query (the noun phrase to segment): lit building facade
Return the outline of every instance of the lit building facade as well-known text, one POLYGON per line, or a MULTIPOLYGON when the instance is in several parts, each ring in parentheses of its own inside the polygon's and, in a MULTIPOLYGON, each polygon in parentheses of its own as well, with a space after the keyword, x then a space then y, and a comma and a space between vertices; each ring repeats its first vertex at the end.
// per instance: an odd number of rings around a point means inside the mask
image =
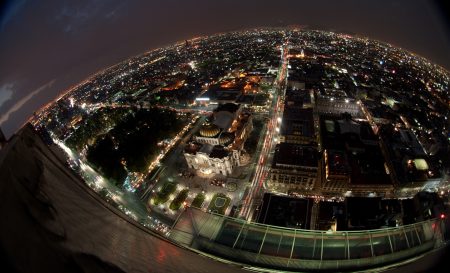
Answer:
POLYGON ((227 151, 223 146, 219 145, 204 144, 200 144, 190 143, 185 148, 185 152, 184 154, 188 167, 193 169, 198 170, 206 174, 215 173, 215 174, 230 175, 232 172, 234 166, 238 165, 239 157, 240 153, 231 152, 227 151))

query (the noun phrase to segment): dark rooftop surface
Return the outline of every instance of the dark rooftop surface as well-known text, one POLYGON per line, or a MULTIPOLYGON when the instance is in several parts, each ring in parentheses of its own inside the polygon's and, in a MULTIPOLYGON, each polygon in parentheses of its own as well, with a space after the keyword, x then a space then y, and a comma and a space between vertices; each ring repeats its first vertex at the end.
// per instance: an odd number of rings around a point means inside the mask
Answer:
POLYGON ((390 176, 386 173, 384 165, 384 159, 381 152, 380 148, 377 146, 365 146, 363 153, 356 153, 358 154, 349 153, 349 163, 352 169, 351 182, 353 184, 391 184, 390 176))
POLYGON ((293 144, 285 143, 284 142, 276 145, 274 157, 272 166, 276 167, 284 165, 289 165, 293 167, 297 166, 318 167, 318 158, 317 149, 311 146, 293 144))
POLYGON ((210 157, 213 158, 217 158, 221 159, 229 155, 228 151, 225 150, 223 146, 217 145, 215 145, 212 149, 211 154, 210 152, 210 157))
POLYGON ((346 155, 343 151, 331 150, 328 151, 328 162, 329 170, 330 174, 348 174, 350 171, 346 155))
POLYGON ((349 197, 345 199, 346 210, 348 222, 347 230, 356 230, 375 229, 380 228, 378 221, 378 217, 381 212, 381 198, 379 197, 368 198, 364 197, 349 197))
POLYGON ((360 140, 365 143, 370 142, 374 142, 378 141, 378 137, 374 134, 372 129, 368 123, 364 121, 356 121, 349 119, 344 116, 336 115, 330 115, 326 114, 320 116, 320 125, 321 139, 325 149, 335 148, 337 149, 345 147, 345 143, 349 141, 355 141, 348 135, 353 135, 360 140))
POLYGON ((314 131, 314 126, 313 113, 312 109, 293 109, 289 111, 284 111, 282 123, 281 128, 281 135, 296 135, 307 136, 309 137, 313 135, 314 131))
POLYGON ((215 112, 226 111, 232 113, 234 113, 239 109, 240 105, 238 104, 230 103, 226 103, 224 104, 220 104, 215 110, 215 112))
POLYGON ((310 104, 311 102, 311 97, 308 91, 302 90, 286 90, 285 109, 285 111, 291 112, 296 110, 302 108, 304 104, 310 104))
POLYGON ((202 145, 201 144, 192 142, 193 143, 189 143, 185 146, 184 151, 187 153, 195 155, 198 152, 202 145))
POLYGON ((342 226, 341 222, 343 222, 344 214, 345 211, 344 206, 345 204, 342 202, 320 201, 318 205, 318 215, 316 225, 316 229, 323 230, 329 230, 331 227, 333 222, 337 222, 337 227, 342 226))
POLYGON ((312 199, 302 198, 296 198, 284 196, 280 196, 268 193, 266 193, 263 198, 263 204, 258 218, 258 222, 261 223, 285 227, 296 228, 309 229, 310 227, 311 210, 314 202, 312 199))

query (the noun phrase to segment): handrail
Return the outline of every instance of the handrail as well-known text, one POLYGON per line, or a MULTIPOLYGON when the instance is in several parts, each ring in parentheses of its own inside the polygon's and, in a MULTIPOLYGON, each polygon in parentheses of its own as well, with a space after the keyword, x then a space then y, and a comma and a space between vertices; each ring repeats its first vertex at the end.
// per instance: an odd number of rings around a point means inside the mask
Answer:
POLYGON ((350 233, 361 233, 372 232, 370 233, 384 232, 388 230, 397 230, 401 228, 405 228, 419 226, 425 223, 430 222, 436 222, 437 218, 428 219, 423 221, 411 224, 404 225, 396 227, 389 227, 376 229, 372 229, 352 231, 335 231, 330 233, 330 231, 315 230, 303 229, 298 229, 278 226, 254 222, 250 222, 245 220, 224 215, 212 212, 205 212, 198 208, 193 207, 189 207, 190 210, 196 210, 201 211, 205 213, 217 216, 231 220, 240 223, 244 223, 253 226, 269 227, 274 230, 286 230, 295 231, 293 230, 299 231, 303 233, 323 233, 336 235, 341 234, 350 233))
POLYGON ((333 270, 364 268, 373 267, 396 263, 430 251, 443 245, 442 237, 446 231, 441 219, 431 219, 417 223, 396 227, 356 231, 338 231, 334 232, 288 228, 249 222, 239 219, 214 213, 208 213, 196 208, 187 208, 182 214, 183 221, 176 222, 169 238, 194 250, 214 255, 221 259, 268 268, 304 270, 310 269, 333 270), (186 233, 191 234, 190 241, 186 242, 186 233), (197 225, 202 226, 201 230, 193 228, 197 225), (186 225, 186 220, 191 222, 186 225))

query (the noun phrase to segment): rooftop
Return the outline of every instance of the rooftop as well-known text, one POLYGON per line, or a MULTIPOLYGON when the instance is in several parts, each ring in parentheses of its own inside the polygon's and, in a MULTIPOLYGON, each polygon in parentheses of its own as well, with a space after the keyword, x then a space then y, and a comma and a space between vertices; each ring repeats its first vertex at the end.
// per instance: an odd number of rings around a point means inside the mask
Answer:
POLYGON ((229 155, 229 153, 223 146, 219 145, 214 145, 209 155, 212 158, 217 158, 221 159, 229 155))
POLYGON ((349 166, 348 163, 347 158, 344 151, 332 150, 327 150, 327 157, 328 163, 327 165, 329 169, 330 174, 349 174, 350 172, 349 166))
POLYGON ((272 167, 302 167, 300 166, 309 167, 318 167, 318 159, 317 148, 310 146, 293 144, 285 143, 276 144, 274 158, 272 163, 272 167))
POLYGON ((295 111, 284 111, 283 116, 280 133, 282 135, 295 135, 306 136, 310 137, 314 135, 314 130, 313 109, 298 109, 295 111))
POLYGON ((204 124, 199 131, 200 136, 205 137, 215 137, 220 133, 221 129, 215 124, 204 124))
POLYGON ((194 155, 199 151, 202 146, 201 144, 193 142, 192 142, 188 144, 187 144, 184 149, 186 153, 192 154, 194 155))
POLYGON ((213 149, 213 145, 209 144, 203 144, 198 152, 203 153, 209 155, 210 155, 210 154, 213 149))
POLYGON ((226 111, 231 113, 235 113, 240 107, 240 105, 239 104, 229 103, 224 103, 226 104, 221 104, 214 110, 215 112, 226 111))
POLYGON ((346 143, 351 143, 357 141, 366 144, 377 144, 378 140, 378 136, 374 134, 372 129, 368 122, 364 121, 356 121, 345 115, 320 115, 321 138, 322 144, 325 148, 332 149, 343 149, 346 147, 346 143))

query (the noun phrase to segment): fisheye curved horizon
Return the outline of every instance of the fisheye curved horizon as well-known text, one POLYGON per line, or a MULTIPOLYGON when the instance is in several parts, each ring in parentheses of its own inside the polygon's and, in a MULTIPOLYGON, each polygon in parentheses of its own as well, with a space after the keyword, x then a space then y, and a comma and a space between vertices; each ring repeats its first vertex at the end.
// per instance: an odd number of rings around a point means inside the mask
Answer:
MULTIPOLYGON (((265 26, 253 27, 236 30, 230 30, 222 32, 218 32, 212 35, 195 36, 187 39, 170 42, 164 46, 152 48, 149 49, 143 53, 138 53, 116 63, 103 68, 93 73, 80 82, 73 85, 59 92, 59 93, 56 97, 37 109, 36 108, 36 113, 46 108, 56 101, 64 97, 68 93, 77 88, 81 85, 99 75, 125 62, 130 59, 139 58, 154 51, 165 48, 184 43, 187 41, 193 41, 199 39, 204 39, 211 38, 215 36, 237 33, 246 31, 255 32, 259 30, 296 30, 324 32, 353 37, 356 38, 368 40, 383 44, 389 47, 396 48, 427 61, 433 65, 438 67, 447 74, 450 74, 449 70, 442 66, 431 61, 425 57, 406 48, 400 47, 392 43, 377 39, 372 38, 368 36, 353 33, 351 34, 344 32, 339 32, 324 29, 312 28, 306 25, 291 25, 287 26, 265 26)), ((29 122, 30 122, 33 117, 32 115, 25 121, 24 125, 29 122)))
MULTIPOLYGON (((132 225, 140 225, 145 234, 133 238, 149 238, 155 235, 183 250, 207 256, 211 259, 261 271, 282 270, 320 271, 391 270, 444 250, 449 239, 450 149, 450 72, 418 55, 384 42, 342 33, 293 27, 265 27, 192 38, 150 50, 103 69, 65 91, 37 111, 10 141, 2 140, 0 174, 12 184, 35 179, 15 177, 14 159, 24 153, 33 175, 40 178, 26 187, 42 190, 44 197, 35 197, 55 204, 55 224, 44 227, 57 235, 75 221, 69 212, 86 221, 98 214, 98 222, 115 219, 134 234, 132 225), (107 208, 108 212, 89 212, 87 203, 107 208), (67 178, 61 181, 49 176, 56 169, 67 178), (81 208, 75 208, 75 200, 70 200, 72 191, 81 208)), ((130 256, 112 254, 107 258, 93 255, 126 273, 132 260, 141 271, 149 265, 130 256)), ((36 205, 24 196, 22 187, 11 187, 11 191, 30 208, 36 205)), ((163 257, 172 255, 163 246, 158 266, 167 266, 163 257)), ((114 230, 90 232, 101 234, 114 241, 114 230)), ((45 210, 37 206, 31 213, 32 217, 45 210)), ((431 261, 423 266, 434 267, 431 261)))

